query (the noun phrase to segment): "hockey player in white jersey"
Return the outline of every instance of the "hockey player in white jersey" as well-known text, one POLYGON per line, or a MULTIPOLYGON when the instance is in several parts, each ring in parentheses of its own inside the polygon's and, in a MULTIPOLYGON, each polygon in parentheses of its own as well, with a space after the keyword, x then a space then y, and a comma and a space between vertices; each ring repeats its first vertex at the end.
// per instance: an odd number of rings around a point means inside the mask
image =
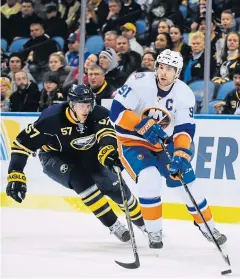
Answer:
POLYGON ((195 124, 193 116, 193 110, 195 103, 195 98, 193 92, 185 83, 178 79, 180 75, 183 65, 183 60, 181 54, 167 49, 162 52, 157 58, 155 65, 155 73, 149 72, 133 73, 126 82, 117 92, 111 108, 110 117, 115 126, 118 139, 120 159, 125 168, 137 183, 140 204, 142 213, 148 233, 150 248, 162 248, 162 214, 161 187, 161 175, 165 177, 167 186, 171 187, 181 195, 195 223, 206 238, 210 241, 213 241, 205 227, 200 216, 197 212, 178 178, 177 174, 181 172, 185 182, 188 186, 212 232, 220 245, 226 242, 227 238, 216 229, 211 212, 206 199, 203 194, 200 186, 195 179, 194 171, 191 165, 191 157, 192 153, 190 147, 195 131, 195 124), (166 145, 167 149, 172 156, 172 160, 170 161, 161 147, 160 141, 166 145))

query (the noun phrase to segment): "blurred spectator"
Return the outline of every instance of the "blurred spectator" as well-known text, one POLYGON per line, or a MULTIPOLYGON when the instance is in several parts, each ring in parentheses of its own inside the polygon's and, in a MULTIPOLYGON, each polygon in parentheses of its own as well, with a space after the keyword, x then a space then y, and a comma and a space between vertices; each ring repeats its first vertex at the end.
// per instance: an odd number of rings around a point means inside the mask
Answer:
POLYGON ((132 50, 138 53, 142 56, 144 52, 142 46, 137 42, 136 37, 136 31, 137 33, 136 26, 134 24, 127 22, 129 23, 126 23, 122 26, 121 27, 122 35, 128 38, 129 40, 131 50, 132 50))
POLYGON ((0 7, 0 12, 7 18, 9 18, 11 15, 16 14, 21 10, 21 4, 17 1, 19 0, 7 0, 7 2, 3 5, 0 7))
POLYGON ((104 44, 105 48, 111 48, 115 50, 116 50, 116 44, 117 38, 118 36, 116 31, 109 31, 105 33, 104 38, 104 44))
POLYGON ((7 69, 9 57, 4 52, 2 48, 1 51, 1 72, 5 72, 8 68, 7 69))
POLYGON ((146 54, 145 52, 142 58, 142 61, 141 66, 147 68, 152 72, 154 72, 154 67, 156 58, 156 54, 152 52, 147 52, 146 54))
POLYGON ((240 64, 238 64, 238 65, 234 70, 233 76, 233 80, 235 85, 235 89, 229 93, 226 97, 223 102, 221 102, 216 105, 215 104, 215 109, 218 114, 240 114, 240 64))
POLYGON ((66 54, 65 53, 66 64, 73 67, 77 67, 79 64, 79 51, 80 35, 79 31, 77 31, 75 32, 70 34, 69 38, 68 39, 68 50, 66 54))
MULTIPOLYGON (((187 64, 190 57, 191 49, 189 45, 184 42, 183 33, 183 29, 179 26, 172 26, 170 29, 170 35, 172 40, 173 46, 172 50, 179 52, 180 52, 183 58, 184 64, 185 65, 187 64)), ((184 72, 184 71, 185 70, 181 71, 184 72)))
POLYGON ((173 23, 167 19, 164 19, 160 20, 160 21, 158 25, 158 34, 163 33, 169 33, 170 31, 170 27, 173 26, 173 23))
POLYGON ((222 12, 221 17, 221 23, 222 31, 223 33, 222 32, 223 39, 229 32, 237 30, 235 29, 237 28, 233 26, 234 22, 234 16, 231 11, 227 10, 226 10, 222 12))
POLYGON ((17 87, 14 81, 14 74, 21 71, 25 71, 27 74, 29 80, 35 81, 33 77, 29 72, 27 65, 25 65, 24 61, 21 56, 16 53, 12 53, 9 58, 8 65, 7 63, 8 67, 3 71, 11 78, 12 82, 11 83, 12 92, 16 91, 17 89, 17 87))
POLYGON ((109 13, 107 17, 105 25, 104 25, 102 30, 105 34, 106 31, 112 30, 119 31, 121 26, 126 23, 129 22, 135 23, 135 21, 139 19, 142 13, 141 6, 134 1, 130 0, 122 0, 124 1, 116 0, 110 0, 108 1, 109 13))
POLYGON ((104 71, 101 67, 97 65, 93 65, 88 68, 88 81, 89 85, 94 93, 96 94, 96 103, 99 105, 101 105, 101 99, 107 99, 112 98, 112 95, 116 88, 114 87, 105 80, 105 75, 104 71))
POLYGON ((66 62, 64 56, 65 55, 61 52, 54 52, 56 53, 52 53, 49 57, 49 67, 51 71, 52 72, 56 73, 59 79, 60 86, 64 86, 63 85, 67 77, 72 70, 71 67, 67 66, 66 67, 66 62))
POLYGON ((51 38, 55 36, 59 36, 65 39, 68 37, 68 27, 64 19, 62 19, 59 12, 58 11, 57 5, 53 3, 48 3, 50 4, 45 5, 46 13, 46 18, 43 23, 44 27, 45 33, 51 37, 51 38))
POLYGON ((60 5, 59 6, 59 11, 61 15, 61 19, 62 17, 65 21, 68 27, 69 31, 72 31, 71 28, 75 21, 75 20, 80 18, 80 2, 76 0, 62 0, 60 5))
POLYGON ((116 53, 114 49, 110 48, 107 48, 107 49, 101 52, 99 56, 99 64, 103 69, 105 72, 105 77, 106 81, 115 87, 121 87, 117 85, 121 84, 122 86, 122 82, 119 78, 119 72, 117 68, 118 64, 118 58, 116 53))
POLYGON ((235 20, 237 21, 239 28, 240 26, 240 1, 238 0, 231 0, 231 9, 234 15, 235 15, 235 20))
POLYGON ((161 53, 162 51, 166 49, 171 49, 172 51, 173 47, 173 43, 170 35, 168 34, 170 33, 162 33, 158 35, 155 42, 155 51, 157 54, 157 55, 161 53))
POLYGON ((166 18, 172 21, 173 23, 178 25, 183 23, 184 21, 182 14, 179 9, 179 4, 180 6, 179 0, 173 0, 169 1, 163 0, 153 0, 150 7, 148 14, 148 19, 152 29, 157 29, 160 20, 166 18))
POLYGON ((17 85, 17 91, 13 92, 10 98, 10 104, 12 113, 13 112, 36 112, 38 109, 40 97, 40 92, 39 92, 37 84, 33 82, 29 81, 27 74, 23 71, 22 71, 15 73, 14 77, 16 85, 17 85))
POLYGON ((62 92, 57 74, 49 72, 48 72, 44 75, 43 80, 44 87, 41 93, 39 105, 39 110, 40 112, 44 110, 46 108, 54 104, 60 103, 67 100, 66 99, 66 98, 62 92))
POLYGON ((41 20, 36 14, 33 7, 33 1, 31 0, 22 0, 21 11, 16 14, 10 16, 9 19, 9 28, 11 36, 11 40, 15 40, 24 37, 28 37, 30 36, 29 32, 31 24, 41 22, 41 20))
POLYGON ((1 38, 5 39, 9 44, 11 41, 11 35, 9 31, 9 20, 1 11, 1 38))
POLYGON ((134 23, 135 22, 139 19, 140 19, 142 15, 142 11, 141 7, 136 1, 132 0, 123 0, 124 5, 123 6, 123 12, 126 18, 125 17, 125 22, 130 22, 134 23))
POLYGON ((86 32, 88 36, 95 35, 96 35, 99 33, 100 29, 106 21, 107 15, 108 17, 109 9, 107 3, 103 0, 90 0, 88 3, 87 11, 86 28, 86 32))
MULTIPOLYGON (((204 34, 200 32, 195 32, 192 36, 190 40, 191 50, 192 48, 192 54, 184 72, 184 82, 189 83, 192 81, 198 80, 202 80, 204 77, 204 54, 205 42, 205 38, 204 34)), ((213 75, 216 67, 216 63, 214 58, 212 57, 211 56, 210 67, 210 77, 212 78, 213 75)))
POLYGON ((23 49, 25 50, 21 51, 21 53, 27 59, 24 59, 28 61, 30 73, 33 75, 34 79, 38 82, 40 82, 44 73, 48 67, 48 59, 50 54, 57 51, 58 50, 58 46, 56 42, 54 40, 50 39, 48 35, 44 34, 44 30, 43 26, 39 23, 33 23, 30 27, 31 36, 32 38, 25 43, 23 49))
POLYGON ((140 68, 141 64, 141 56, 140 54, 136 52, 131 50, 128 38, 124 36, 119 36, 117 39, 117 52, 119 59, 118 63, 119 63, 118 67, 116 68, 120 71, 119 79, 120 87, 124 83, 130 74, 140 68))
POLYGON ((235 32, 231 32, 226 36, 224 49, 222 57, 222 62, 219 70, 216 76, 218 76, 213 79, 213 81, 219 83, 223 83, 229 80, 236 66, 238 61, 240 61, 240 35, 235 32))
POLYGON ((9 99, 12 93, 11 84, 11 79, 7 76, 3 74, 1 76, 1 81, 0 86, 1 86, 0 90, 1 94, 1 103, 0 108, 1 112, 6 112, 10 110, 10 103, 9 99))

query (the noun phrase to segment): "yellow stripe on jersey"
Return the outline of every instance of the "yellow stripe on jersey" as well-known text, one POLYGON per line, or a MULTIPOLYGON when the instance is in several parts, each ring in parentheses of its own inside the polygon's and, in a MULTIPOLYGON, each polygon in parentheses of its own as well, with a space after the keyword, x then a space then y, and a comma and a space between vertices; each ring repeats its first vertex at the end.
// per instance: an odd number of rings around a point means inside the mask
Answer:
POLYGON ((190 149, 191 142, 190 138, 191 137, 185 134, 180 134, 176 136, 173 141, 174 141, 174 147, 177 148, 183 148, 190 149))
POLYGON ((18 146, 19 147, 23 150, 30 154, 33 152, 33 151, 24 146, 17 141, 17 139, 15 139, 13 143, 13 144, 18 146))
POLYGON ((102 198, 97 201, 93 204, 88 206, 91 211, 93 212, 100 208, 107 203, 109 202, 107 201, 106 197, 103 196, 102 198))
POLYGON ((107 134, 111 134, 116 135, 116 133, 114 129, 110 128, 104 128, 100 130, 96 133, 96 138, 98 142, 100 141, 104 134, 106 136, 107 134))
POLYGON ((141 118, 138 114, 134 112, 129 110, 125 110, 123 113, 123 114, 120 121, 117 123, 115 124, 127 130, 134 131, 135 127, 141 122, 141 118))
POLYGON ((23 150, 11 150, 11 154, 17 153, 22 154, 27 156, 27 157, 31 155, 27 152, 23 150))

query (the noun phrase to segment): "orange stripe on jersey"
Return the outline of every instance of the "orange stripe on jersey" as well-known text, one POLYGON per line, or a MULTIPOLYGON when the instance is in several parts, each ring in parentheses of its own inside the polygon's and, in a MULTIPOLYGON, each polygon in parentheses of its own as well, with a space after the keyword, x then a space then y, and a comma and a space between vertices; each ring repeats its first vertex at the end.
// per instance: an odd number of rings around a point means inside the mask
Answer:
POLYGON ((122 116, 120 121, 117 123, 116 124, 121 127, 127 130, 134 131, 134 129, 141 121, 141 117, 137 114, 134 112, 129 110, 125 110, 122 116))
POLYGON ((136 173, 133 170, 128 162, 124 156, 122 151, 122 147, 120 146, 119 146, 119 157, 124 167, 127 171, 134 181, 136 181, 137 177, 136 173))
POLYGON ((185 134, 180 134, 174 138, 174 147, 177 148, 183 148, 190 149, 190 145, 191 143, 190 138, 191 137, 185 134))
POLYGON ((120 144, 124 146, 139 146, 144 147, 152 151, 157 152, 161 151, 162 149, 161 145, 158 143, 154 146, 148 142, 147 141, 137 140, 131 138, 127 138, 119 136, 117 136, 118 142, 120 144))
POLYGON ((162 205, 157 205, 159 206, 151 207, 142 207, 141 205, 141 210, 143 218, 146 220, 156 220, 162 217, 162 205))
MULTIPOLYGON (((208 207, 203 211, 202 212, 203 216, 207 222, 211 220, 212 219, 212 215, 211 211, 209 207, 208 207)), ((203 222, 200 215, 198 214, 193 214, 191 213, 194 219, 198 224, 203 223, 203 222)))

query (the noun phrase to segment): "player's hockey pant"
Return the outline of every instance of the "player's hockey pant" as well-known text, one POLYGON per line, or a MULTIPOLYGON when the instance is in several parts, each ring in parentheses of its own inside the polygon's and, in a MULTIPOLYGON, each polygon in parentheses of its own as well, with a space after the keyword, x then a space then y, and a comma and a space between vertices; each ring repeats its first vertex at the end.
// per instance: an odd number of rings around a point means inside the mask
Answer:
MULTIPOLYGON (((55 181, 64 186, 73 190, 80 195, 83 202, 105 226, 110 227, 116 222, 117 218, 110 205, 107 199, 104 195, 108 196, 119 205, 122 210, 123 208, 123 203, 118 180, 117 175, 99 164, 90 171, 84 169, 82 165, 70 164, 57 156, 55 156, 51 153, 40 152, 39 155, 40 160, 43 167, 43 172, 55 181)), ((126 184, 123 185, 127 196, 130 213, 133 223, 139 226, 144 225, 140 207, 138 202, 132 194, 126 184)))
MULTIPOLYGON (((147 230, 156 231, 161 228, 162 216, 161 186, 163 177, 165 177, 167 186, 175 191, 179 193, 179 194, 185 202, 188 210, 196 222, 200 225, 202 230, 206 230, 199 215, 196 211, 193 205, 179 179, 171 177, 168 170, 169 161, 167 155, 163 152, 155 153, 143 147, 130 147, 124 146, 120 148, 120 158, 125 168, 133 178, 137 178, 139 198, 143 217, 146 225, 147 230)), ((201 185, 197 185, 198 181, 195 181, 195 176, 191 166, 188 162, 185 172, 183 174, 184 180, 187 184, 209 226, 213 229, 214 225, 211 212, 207 202, 202 192, 201 185)), ((173 145, 168 145, 168 150, 172 156, 173 153, 173 145)))

